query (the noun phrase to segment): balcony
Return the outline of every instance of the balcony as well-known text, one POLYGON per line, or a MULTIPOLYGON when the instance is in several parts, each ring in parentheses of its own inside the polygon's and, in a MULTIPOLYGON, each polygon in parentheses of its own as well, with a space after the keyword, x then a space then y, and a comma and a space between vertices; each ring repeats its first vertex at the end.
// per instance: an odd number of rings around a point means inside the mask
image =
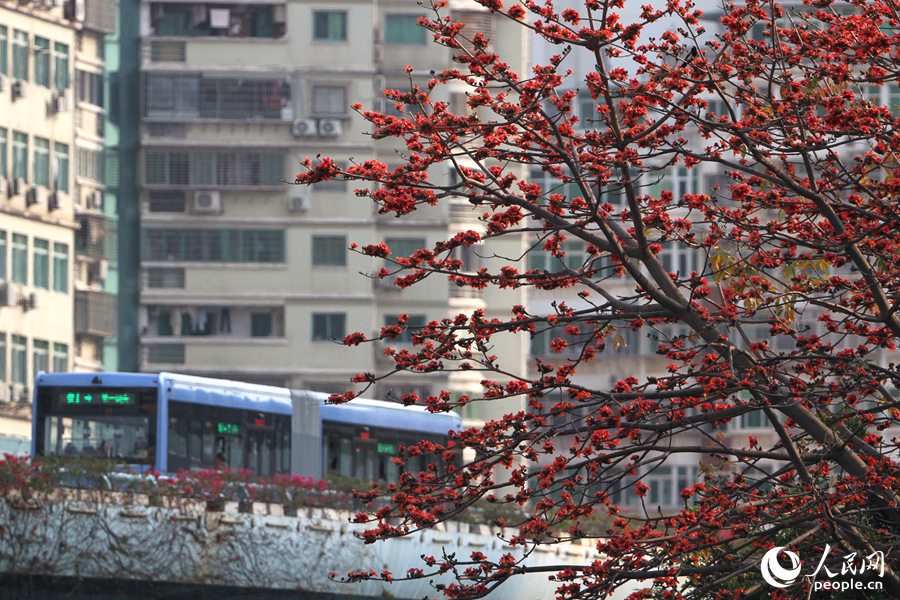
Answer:
POLYGON ((117 305, 115 296, 104 292, 92 291, 76 291, 74 299, 74 326, 76 334, 83 334, 104 337, 115 336, 117 329, 117 305))

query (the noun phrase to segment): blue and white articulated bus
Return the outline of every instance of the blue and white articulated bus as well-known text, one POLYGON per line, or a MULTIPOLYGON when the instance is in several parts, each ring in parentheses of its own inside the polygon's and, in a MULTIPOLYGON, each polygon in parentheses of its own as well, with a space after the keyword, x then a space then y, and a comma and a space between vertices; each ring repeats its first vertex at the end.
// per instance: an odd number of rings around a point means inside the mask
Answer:
POLYGON ((393 461, 402 446, 410 446, 424 440, 445 445, 451 432, 462 428, 459 416, 452 413, 431 413, 420 407, 405 407, 396 403, 359 399, 343 405, 325 404, 327 394, 170 373, 148 374, 103 372, 99 373, 40 373, 36 379, 33 398, 32 451, 33 456, 107 457, 126 462, 139 472, 152 468, 164 473, 217 468, 248 469, 258 475, 287 474, 320 477, 329 472, 365 480, 397 481, 402 470, 422 470, 433 457, 417 457, 418 462, 398 467, 393 461))

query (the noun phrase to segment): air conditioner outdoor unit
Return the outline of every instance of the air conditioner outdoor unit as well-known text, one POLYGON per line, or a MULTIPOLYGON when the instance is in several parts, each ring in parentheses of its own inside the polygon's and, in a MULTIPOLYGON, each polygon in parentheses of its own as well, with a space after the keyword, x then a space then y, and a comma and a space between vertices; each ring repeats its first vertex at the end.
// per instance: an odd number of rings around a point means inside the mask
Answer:
POLYGON ((6 75, 0 74, 0 92, 2 92, 6 90, 8 84, 7 77, 6 75))
POLYGON ((314 136, 318 135, 318 128, 316 120, 312 119, 296 119, 293 123, 293 135, 296 137, 301 137, 314 136))
POLYGON ((25 178, 17 177, 19 178, 13 178, 10 183, 11 183, 9 193, 10 196, 14 196, 24 194, 26 190, 26 182, 25 178))
POLYGON ((0 384, 0 404, 9 404, 11 401, 11 394, 10 387, 4 384, 0 384))
POLYGON ((9 184, 7 178, 0 177, 0 197, 4 197, 8 196, 9 192, 9 184))
POLYGON ((23 403, 27 402, 28 390, 24 385, 20 384, 12 384, 10 388, 11 402, 14 403, 23 403))
POLYGON ((340 119, 328 118, 330 119, 320 119, 318 125, 318 131, 320 136, 329 137, 335 137, 342 134, 342 123, 340 119))
POLYGON ((33 292, 29 294, 21 295, 18 299, 18 304, 23 307, 26 311, 34 309, 40 308, 40 301, 39 296, 33 292))
POLYGON ((395 277, 385 277, 383 278, 377 278, 373 279, 374 287, 377 289, 387 291, 401 291, 400 287, 394 285, 395 277))
POLYGON ((109 264, 107 260, 103 259, 97 263, 97 276, 99 280, 104 281, 108 278, 109 264))
POLYGON ((21 98, 25 98, 27 95, 27 85, 24 81, 20 80, 16 80, 11 86, 11 90, 12 98, 14 101, 21 98))
POLYGON ((38 186, 34 186, 28 190, 26 197, 26 206, 32 206, 38 204, 47 204, 48 189, 38 186))
POLYGON ((196 191, 193 198, 192 212, 197 213, 220 213, 222 209, 220 192, 213 190, 196 191))
POLYGON ((54 191, 50 193, 48 201, 48 210, 52 211, 60 209, 65 202, 66 198, 66 193, 59 191, 54 191))
POLYGON ((102 210, 103 206, 103 192, 99 190, 89 191, 86 197, 86 207, 92 209, 98 210, 102 210))
POLYGON ((295 212, 306 212, 310 209, 311 203, 310 196, 294 196, 290 198, 289 203, 289 207, 290 211, 295 212))
POLYGON ((63 112, 69 109, 68 96, 65 92, 57 92, 53 97, 52 103, 53 111, 56 113, 63 112))
POLYGON ((18 305, 18 297, 16 285, 9 283, 0 284, 0 306, 5 307, 12 307, 18 305))

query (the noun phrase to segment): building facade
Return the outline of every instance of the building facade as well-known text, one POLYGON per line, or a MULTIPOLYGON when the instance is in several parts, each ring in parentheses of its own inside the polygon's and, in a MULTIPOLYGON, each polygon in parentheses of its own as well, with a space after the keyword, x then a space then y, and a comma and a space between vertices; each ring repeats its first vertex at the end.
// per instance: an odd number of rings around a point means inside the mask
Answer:
MULTIPOLYGON (((80 361, 78 351, 85 332, 79 309, 87 279, 84 255, 85 239, 93 239, 83 225, 84 201, 102 187, 101 179, 85 177, 95 155, 102 155, 102 108, 93 106, 86 74, 102 80, 103 56, 96 51, 114 18, 114 5, 98 0, 72 2, 0 2, 0 433, 30 438, 30 383, 38 372, 101 368, 99 363, 80 361)), ((94 277, 92 285, 100 285, 101 279, 94 277)))
MULTIPOLYGON (((471 206, 446 203, 403 219, 377 214, 369 198, 357 198, 350 183, 329 182, 303 188, 290 186, 304 156, 330 156, 342 164, 375 156, 389 165, 400 163, 397 145, 372 143, 366 122, 350 108, 353 103, 392 111, 381 91, 409 86, 405 65, 420 65, 413 78, 426 78, 429 70, 452 64, 448 50, 434 44, 415 20, 425 12, 413 2, 345 0, 341 2, 141 2, 140 7, 141 63, 141 144, 138 173, 140 203, 139 338, 139 371, 171 370, 332 392, 348 390, 351 376, 363 371, 383 372, 391 366, 378 343, 348 349, 335 343, 354 330, 373 335, 405 313, 411 326, 481 308, 489 312, 520 303, 521 299, 493 293, 477 294, 435 278, 401 292, 391 280, 362 277, 383 267, 381 261, 350 251, 349 245, 386 241, 395 255, 403 256, 462 230, 480 226, 471 206)), ((366 394, 397 397, 408 390, 428 395, 447 388, 459 393, 478 390, 478 378, 444 374, 405 376, 401 373, 366 394)), ((505 54, 527 59, 524 31, 470 5, 449 7, 459 15, 488 24, 505 54)), ((520 340, 497 354, 514 357, 510 369, 521 370, 524 354, 520 340)))

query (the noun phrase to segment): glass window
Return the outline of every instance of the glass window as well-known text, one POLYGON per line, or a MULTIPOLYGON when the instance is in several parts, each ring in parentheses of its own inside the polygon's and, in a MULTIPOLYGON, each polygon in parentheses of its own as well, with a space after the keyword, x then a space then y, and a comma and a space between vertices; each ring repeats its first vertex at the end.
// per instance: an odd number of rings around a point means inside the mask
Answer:
POLYGON ((249 262, 280 263, 285 261, 284 230, 192 229, 144 229, 143 260, 214 262, 249 262))
POLYGON ((49 289, 49 271, 50 267, 49 250, 49 242, 46 240, 35 238, 33 242, 33 286, 40 289, 49 289))
POLYGON ((53 290, 57 292, 68 293, 68 266, 69 262, 68 253, 68 245, 55 242, 53 246, 53 290))
POLYGON ((385 239, 385 243, 391 251, 390 258, 394 259, 407 257, 420 250, 426 247, 426 242, 425 238, 396 238, 390 237, 385 239))
POLYGON ((0 25, 0 74, 8 75, 8 28, 4 25, 0 25))
POLYGON ((33 184, 44 187, 49 187, 50 183, 50 141, 44 138, 34 137, 33 160, 33 184))
POLYGON ((0 384, 7 381, 7 336, 6 332, 0 332, 0 384))
POLYGON ((36 85, 47 88, 50 88, 50 41, 45 38, 35 36, 34 41, 34 80, 36 85))
POLYGON ((66 372, 68 371, 68 347, 66 344, 58 343, 54 343, 53 346, 52 367, 52 371, 57 373, 66 372))
POLYGON ((346 236, 312 236, 312 266, 345 266, 347 261, 346 257, 348 244, 346 236))
POLYGON ((7 231, 0 231, 0 282, 7 282, 7 231))
POLYGON ((12 51, 13 57, 13 63, 12 74, 13 78, 27 81, 29 77, 28 61, 29 49, 29 38, 27 33, 23 31, 14 30, 13 35, 13 47, 12 51))
POLYGON ((28 379, 27 374, 27 339, 23 336, 11 335, 11 379, 13 383, 26 384, 28 379))
POLYGON ((49 342, 47 341, 34 339, 32 343, 33 362, 32 367, 34 374, 36 375, 40 372, 47 372, 49 365, 49 342))
POLYGON ((27 262, 28 247, 27 236, 14 233, 12 237, 12 258, 11 279, 13 283, 23 284, 27 284, 27 272, 28 260, 27 262))
POLYGON ((7 157, 8 135, 7 129, 0 127, 0 177, 7 177, 7 157))
POLYGON ((313 39, 317 41, 347 41, 347 15, 346 11, 314 11, 313 16, 313 39))
POLYGON ((69 153, 68 144, 54 143, 54 189, 63 192, 68 193, 69 189, 69 153))
POLYGON ((312 318, 313 332, 312 341, 326 341, 335 339, 342 340, 346 334, 346 313, 313 313, 312 318))
POLYGON ((13 132, 12 157, 12 176, 15 178, 27 179, 28 134, 20 132, 13 132))
MULTIPOLYGON (((387 340, 388 343, 400 343, 411 344, 413 335, 426 325, 426 315, 409 315, 406 326, 401 335, 393 340, 387 340)), ((395 325, 399 322, 398 315, 386 315, 383 322, 386 326, 391 325, 395 325)))
POLYGON ((55 42, 54 47, 54 67, 55 85, 58 90, 63 90, 69 87, 70 80, 69 75, 69 49, 67 44, 55 42))
POLYGON ((86 71, 76 70, 76 79, 77 99, 81 102, 85 102, 92 105, 100 107, 104 107, 103 88, 103 75, 86 71))
POLYGON ((414 14, 399 14, 395 15, 386 15, 384 40, 386 44, 405 44, 424 45, 426 42, 426 29, 418 25, 418 20, 419 16, 414 14))
POLYGON ((348 109, 347 96, 347 90, 345 86, 339 85, 314 85, 312 89, 312 111, 314 115, 325 116, 342 116, 346 114, 348 109))
POLYGON ((251 336, 256 337, 267 337, 272 335, 272 316, 271 312, 254 312, 250 314, 251 320, 251 336))

